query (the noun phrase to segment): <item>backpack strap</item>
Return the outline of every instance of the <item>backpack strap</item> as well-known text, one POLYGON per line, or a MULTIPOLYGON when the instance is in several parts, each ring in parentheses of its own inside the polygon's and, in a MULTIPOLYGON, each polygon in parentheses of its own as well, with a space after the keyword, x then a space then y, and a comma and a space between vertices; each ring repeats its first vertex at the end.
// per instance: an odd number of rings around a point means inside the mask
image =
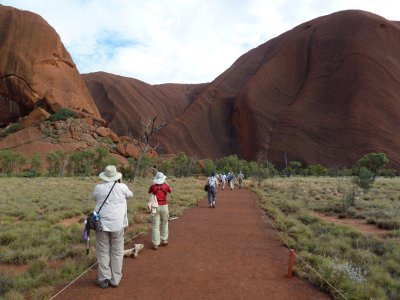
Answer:
POLYGON ((102 204, 97 212, 98 215, 100 211, 108 198, 112 190, 117 182, 114 182, 114 183, 108 194, 102 204))

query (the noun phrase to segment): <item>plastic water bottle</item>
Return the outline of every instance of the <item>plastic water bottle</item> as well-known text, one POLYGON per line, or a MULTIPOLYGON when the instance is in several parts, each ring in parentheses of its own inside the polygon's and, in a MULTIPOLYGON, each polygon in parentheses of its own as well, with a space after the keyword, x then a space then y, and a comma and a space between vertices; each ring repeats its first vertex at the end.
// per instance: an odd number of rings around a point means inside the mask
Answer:
POLYGON ((93 214, 95 218, 95 221, 99 221, 99 216, 95 210, 93 213, 93 214))

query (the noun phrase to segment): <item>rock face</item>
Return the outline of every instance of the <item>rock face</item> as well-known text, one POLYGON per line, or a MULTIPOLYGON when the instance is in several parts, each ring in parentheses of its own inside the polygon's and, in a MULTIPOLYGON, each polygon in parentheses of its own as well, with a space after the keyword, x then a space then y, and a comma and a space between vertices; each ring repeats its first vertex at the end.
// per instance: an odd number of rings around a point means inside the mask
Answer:
POLYGON ((90 90, 92 96, 99 110, 102 117, 107 121, 109 126, 120 135, 127 134, 125 124, 132 130, 135 136, 141 136, 143 128, 141 124, 141 120, 146 121, 148 117, 158 116, 157 120, 158 124, 170 121, 184 113, 185 110, 204 88, 207 84, 173 84, 151 85, 135 79, 120 76, 103 72, 96 72, 82 75, 90 90))
POLYGON ((110 143, 115 154, 134 157, 138 151, 131 142, 114 134, 125 135, 125 124, 138 137, 142 132, 141 121, 158 114, 158 121, 168 123, 155 137, 154 142, 159 141, 165 154, 185 153, 198 158, 217 158, 234 154, 246 159, 262 158, 271 161, 278 167, 284 167, 285 160, 313 164, 318 163, 330 167, 350 167, 366 153, 381 151, 387 154, 393 167, 400 169, 400 56, 400 24, 363 11, 342 11, 306 22, 244 54, 227 70, 211 83, 150 85, 135 79, 99 72, 80 76, 74 64, 55 31, 40 16, 0 5, 0 128, 19 119, 24 120, 24 129, 1 140, 0 148, 29 148, 29 139, 35 145, 43 145, 43 134, 50 132, 39 123, 61 107, 70 108, 87 117, 94 128, 87 132, 66 125, 68 134, 55 125, 59 137, 50 141, 54 146, 55 140, 70 148, 79 149, 101 143, 110 143), (99 119, 100 115, 108 122, 109 128, 99 119))
POLYGON ((350 166, 364 154, 381 150, 389 156, 392 166, 400 168, 400 130, 400 61, 400 26, 398 22, 389 21, 379 16, 361 11, 343 11, 309 21, 250 51, 238 59, 229 69, 208 85, 179 118, 172 121, 158 135, 167 152, 174 153, 181 151, 202 157, 218 157, 236 153, 246 159, 254 159, 259 155, 280 167, 284 166, 285 155, 288 160, 295 160, 308 164, 318 163, 332 167, 350 166))
POLYGON ((126 164, 130 154, 126 152, 126 148, 131 149, 131 154, 139 151, 132 140, 122 142, 119 138, 111 129, 104 127, 105 122, 101 117, 86 85, 70 56, 64 47, 57 33, 39 16, 30 12, 18 10, 14 8, 0 5, 0 128, 4 128, 11 123, 18 123, 19 131, 9 134, 2 130, 0 140, 0 149, 9 149, 30 157, 34 153, 39 153, 45 162, 47 152, 59 150, 68 152, 99 147, 105 148, 122 163, 126 164), (50 113, 58 112, 60 108, 66 108, 75 112, 78 118, 55 122, 49 122, 50 113))
POLYGON ((51 113, 57 111, 62 107, 70 109, 99 118, 100 115, 86 86, 69 54, 64 47, 58 35, 52 27, 38 15, 27 11, 18 10, 14 8, 0 5, 0 111, 0 126, 16 121, 19 117, 28 115, 35 107, 40 107, 51 113))

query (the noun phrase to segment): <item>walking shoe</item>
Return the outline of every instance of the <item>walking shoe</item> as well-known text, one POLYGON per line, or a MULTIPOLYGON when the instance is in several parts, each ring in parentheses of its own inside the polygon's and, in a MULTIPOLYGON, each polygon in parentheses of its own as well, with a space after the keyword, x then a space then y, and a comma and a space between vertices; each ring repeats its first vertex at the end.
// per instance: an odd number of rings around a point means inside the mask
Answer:
POLYGON ((135 244, 134 247, 134 251, 133 255, 135 259, 136 258, 141 250, 144 248, 144 244, 135 244))
POLYGON ((167 246, 168 244, 168 240, 163 240, 162 243, 163 246, 167 246))
POLYGON ((99 287, 103 289, 108 287, 109 283, 110 282, 106 279, 104 280, 96 280, 96 282, 95 282, 99 287))
POLYGON ((158 246, 157 245, 153 245, 152 249, 153 247, 153 250, 157 250, 158 248, 158 246))
POLYGON ((212 208, 212 205, 210 203, 209 208, 212 208))
POLYGON ((215 202, 214 200, 212 204, 213 208, 215 208, 215 202))
POLYGON ((109 286, 113 288, 117 288, 118 286, 119 285, 113 284, 110 282, 109 281, 109 286))

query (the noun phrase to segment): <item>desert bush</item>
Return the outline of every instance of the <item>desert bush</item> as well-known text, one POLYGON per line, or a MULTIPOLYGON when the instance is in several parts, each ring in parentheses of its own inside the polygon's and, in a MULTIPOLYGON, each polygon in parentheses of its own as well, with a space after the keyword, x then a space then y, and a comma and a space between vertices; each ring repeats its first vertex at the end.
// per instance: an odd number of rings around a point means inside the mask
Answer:
POLYGON ((26 157, 10 150, 4 149, 6 150, 0 150, 0 161, 2 173, 3 173, 8 176, 9 176, 15 171, 21 170, 26 162, 27 161, 26 157))
POLYGON ((22 125, 19 123, 14 123, 9 125, 5 128, 4 133, 5 137, 6 136, 10 134, 14 133, 22 129, 22 125))
POLYGON ((395 169, 380 169, 378 175, 381 176, 391 178, 392 178, 396 177, 397 173, 397 170, 395 169))
POLYGON ((365 167, 361 167, 358 172, 358 176, 357 176, 353 178, 353 182, 365 191, 369 190, 371 187, 375 179, 375 177, 374 173, 365 167))
POLYGON ((78 115, 74 112, 66 108, 61 108, 60 110, 52 114, 49 119, 50 122, 63 121, 64 121, 70 118, 76 118, 77 116, 78 115))
POLYGON ((15 286, 15 281, 13 278, 2 272, 0 272, 0 296, 1 296, 5 295, 8 291, 12 290, 15 286))
POLYGON ((380 170, 384 168, 385 166, 389 161, 385 153, 380 152, 376 153, 370 153, 365 155, 360 159, 357 162, 357 163, 356 167, 361 170, 363 167, 371 172, 373 176, 373 180, 375 180, 375 178, 378 174, 380 170))
POLYGON ((59 150, 47 153, 46 158, 48 165, 48 174, 51 176, 62 176, 63 174, 64 167, 66 162, 67 154, 66 152, 59 150))
POLYGON ((104 170, 107 165, 118 165, 118 160, 112 156, 110 152, 105 148, 101 147, 96 147, 94 151, 93 167, 93 173, 89 175, 93 175, 98 174, 104 170))
POLYGON ((94 152, 88 149, 84 149, 84 150, 77 151, 71 154, 68 161, 67 169, 69 174, 77 176, 88 176, 92 175, 93 171, 93 169, 95 166, 95 160, 96 156, 94 152))
POLYGON ((211 173, 216 171, 216 166, 213 161, 214 160, 209 159, 205 159, 204 161, 204 165, 203 170, 205 175, 209 176, 211 173))

